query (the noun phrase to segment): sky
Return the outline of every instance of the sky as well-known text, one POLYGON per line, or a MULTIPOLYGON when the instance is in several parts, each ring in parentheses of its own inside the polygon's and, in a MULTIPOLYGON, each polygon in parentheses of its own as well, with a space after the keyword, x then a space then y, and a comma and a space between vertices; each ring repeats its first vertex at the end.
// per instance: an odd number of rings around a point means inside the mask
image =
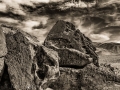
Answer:
MULTIPOLYGON (((15 26, 37 37, 40 42, 43 43, 43 42, 46 37, 48 33, 56 22, 58 21, 56 20, 63 20, 68 21, 74 24, 76 27, 77 28, 94 42, 113 42, 120 43, 120 20, 119 22, 120 17, 118 16, 120 16, 119 12, 117 12, 119 9, 119 7, 115 6, 114 2, 115 3, 120 3, 120 0, 106 0, 106 2, 102 2, 100 3, 100 7, 104 7, 108 5, 110 5, 111 8, 112 6, 112 13, 110 14, 99 16, 101 15, 92 16, 86 15, 84 16, 78 15, 78 11, 69 13, 67 11, 63 12, 66 14, 61 13, 57 13, 57 15, 55 12, 51 14, 47 13, 43 15, 42 13, 38 13, 40 9, 35 7, 37 6, 36 5, 43 3, 44 3, 48 4, 52 2, 53 3, 57 2, 58 3, 63 2, 68 0, 0 0, 0 23, 4 23, 15 26), (23 5, 31 8, 34 9, 31 13, 30 10, 28 10, 22 7, 21 5, 23 5), (90 19, 87 19, 87 17, 90 17, 90 19)), ((71 5, 75 5, 77 4, 69 3, 65 3, 58 6, 62 9, 64 5, 65 7, 63 8, 67 8, 67 6, 70 7, 71 5)), ((80 7, 85 8, 88 6, 83 2, 81 2, 80 5, 80 7)), ((102 13, 103 12, 99 13, 102 14, 102 13)), ((92 7, 92 4, 91 5, 92 7)))

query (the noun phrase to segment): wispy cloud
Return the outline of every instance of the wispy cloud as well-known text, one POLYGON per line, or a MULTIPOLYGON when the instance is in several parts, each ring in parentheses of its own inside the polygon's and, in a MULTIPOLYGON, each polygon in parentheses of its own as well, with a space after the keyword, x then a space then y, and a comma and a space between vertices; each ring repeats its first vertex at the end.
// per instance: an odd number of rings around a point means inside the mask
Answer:
MULTIPOLYGON (((5 1, 7 0, 2 0, 2 4, 3 4, 5 8, 6 6, 6 11, 9 10, 11 10, 11 12, 16 13, 23 15, 25 15, 25 14, 19 5, 21 0, 9 0, 5 1)), ((24 0, 24 1, 25 1, 26 0, 24 0)))
MULTIPOLYGON (((108 16, 104 18, 98 17, 91 18, 91 20, 86 19, 87 16, 83 17, 77 16, 76 13, 72 14, 67 13, 66 15, 59 14, 59 15, 54 14, 52 15, 43 15, 45 16, 40 15, 36 15, 34 16, 30 14, 28 15, 25 11, 21 6, 21 4, 23 5, 27 5, 33 7, 35 7, 35 2, 36 4, 41 3, 47 3, 52 2, 65 1, 63 0, 2 0, 2 2, 0 4, 0 12, 5 12, 3 13, 11 12, 15 14, 26 16, 24 20, 14 19, 14 15, 12 19, 12 14, 9 18, 9 14, 8 17, 4 17, 4 14, 1 18, 0 16, 0 21, 3 22, 11 23, 15 23, 17 24, 16 26, 29 33, 37 37, 41 43, 43 42, 47 35, 50 30, 56 22, 56 21, 60 19, 71 22, 72 23, 83 33, 91 39, 96 42, 120 42, 120 27, 111 27, 109 26, 113 26, 113 24, 118 25, 116 26, 120 25, 120 23, 119 21, 115 22, 112 21, 112 23, 109 19, 108 16), (107 25, 108 27, 109 28, 105 27, 106 25, 106 21, 109 21, 110 24, 107 25), (106 28, 101 28, 104 27, 106 28), (86 20, 83 20, 84 19, 86 20)), ((102 3, 104 4, 108 4, 116 2, 120 3, 120 0, 108 0, 109 2, 102 3)), ((119 15, 115 14, 111 14, 112 16, 109 15, 109 17, 113 17, 113 19, 118 17, 119 19, 119 15)), ((66 3, 66 6, 70 6, 74 4, 68 3, 66 3)), ((82 2, 81 6, 83 5, 85 7, 87 6, 83 3, 82 2)))
POLYGON ((108 0, 103 2, 102 1, 101 6, 103 6, 115 3, 120 3, 120 0, 108 0))
POLYGON ((93 42, 104 42, 110 40, 110 37, 106 35, 102 34, 90 34, 90 38, 91 38, 93 42))
POLYGON ((23 29, 25 31, 29 33, 33 31, 32 28, 34 26, 39 25, 39 22, 38 21, 28 20, 26 21, 21 22, 20 26, 19 27, 23 29))
POLYGON ((4 17, 0 18, 0 21, 11 23, 18 23, 18 20, 16 20, 12 18, 7 18, 5 17, 3 18, 4 17))
POLYGON ((6 4, 4 3, 0 3, 0 11, 5 12, 6 12, 7 8, 6 4))

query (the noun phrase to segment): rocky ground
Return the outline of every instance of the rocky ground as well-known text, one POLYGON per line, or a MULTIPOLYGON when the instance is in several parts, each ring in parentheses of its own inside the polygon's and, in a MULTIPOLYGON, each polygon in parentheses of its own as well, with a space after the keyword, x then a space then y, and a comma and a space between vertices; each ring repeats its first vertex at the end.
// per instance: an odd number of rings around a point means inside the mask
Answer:
POLYGON ((50 31, 47 36, 43 44, 44 45, 40 45, 38 40, 34 37, 28 34, 23 31, 13 27, 12 28, 6 25, 1 25, 0 34, 0 49, 1 47, 0 56, 0 90, 54 90, 119 90, 120 86, 119 87, 120 81, 120 77, 117 69, 106 64, 100 64, 99 62, 99 58, 95 51, 96 51, 96 47, 93 45, 92 41, 77 29, 75 27, 72 23, 60 20, 56 22, 56 23, 50 31))

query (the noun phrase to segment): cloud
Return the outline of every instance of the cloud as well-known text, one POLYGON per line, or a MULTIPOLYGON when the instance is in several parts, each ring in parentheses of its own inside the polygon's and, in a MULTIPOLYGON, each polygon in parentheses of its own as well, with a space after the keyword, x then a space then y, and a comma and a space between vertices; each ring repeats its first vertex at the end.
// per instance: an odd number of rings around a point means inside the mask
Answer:
POLYGON ((88 6, 83 2, 82 1, 79 3, 75 3, 69 2, 65 3, 65 6, 68 7, 79 7, 83 8, 88 6))
POLYGON ((48 3, 50 1, 48 0, 2 0, 3 4, 4 2, 5 4, 10 6, 11 7, 17 8, 17 9, 21 7, 19 5, 21 4, 33 6, 33 3, 48 3))
POLYGON ((6 12, 7 8, 6 10, 7 7, 5 3, 0 3, 0 11, 5 12, 6 12))
POLYGON ((44 29, 34 29, 34 31, 29 34, 36 36, 37 38, 40 42, 41 43, 43 43, 46 37, 45 34, 48 33, 48 30, 44 29))
POLYGON ((0 18, 0 21, 11 23, 18 23, 18 20, 16 20, 12 18, 7 18, 5 17, 3 18, 4 17, 0 18))
POLYGON ((110 37, 106 35, 102 34, 90 34, 90 38, 91 38, 93 42, 102 42, 110 40, 110 37))
MULTIPOLYGON (((2 0, 2 5, 3 3, 6 8, 6 10, 10 10, 11 8, 11 12, 16 13, 21 15, 25 15, 25 14, 19 4, 22 2, 22 0, 9 0, 5 1, 7 0, 2 0)), ((27 0, 23 0, 23 3, 25 1, 27 0)))
POLYGON ((25 15, 26 15, 26 14, 20 5, 23 4, 24 5, 28 5, 34 7, 34 3, 50 3, 48 2, 52 1, 54 2, 58 0, 1 0, 2 2, 0 4, 0 11, 7 12, 5 11, 9 10, 14 13, 16 14, 25 15), (13 10, 10 10, 11 9, 13 10))
MULTIPOLYGON (((111 22, 108 16, 104 17, 94 17, 94 16, 90 18, 90 20, 89 21, 86 17, 88 16, 83 17, 81 16, 77 16, 77 14, 78 12, 73 14, 71 13, 65 12, 65 13, 63 16, 61 13, 57 14, 50 14, 42 16, 43 15, 36 15, 34 16, 30 14, 28 15, 25 11, 21 6, 21 4, 23 5, 27 5, 33 7, 35 6, 35 3, 44 3, 55 2, 62 1, 60 0, 2 0, 2 3, 0 3, 0 11, 5 13, 10 12, 21 15, 25 16, 25 19, 23 20, 17 20, 20 17, 16 16, 16 20, 15 19, 14 20, 15 16, 10 14, 9 16, 7 13, 8 17, 6 15, 6 19, 4 13, 3 15, 0 19, 0 21, 5 22, 12 23, 16 23, 18 24, 17 28, 18 27, 27 32, 37 37, 40 41, 41 42, 43 42, 48 33, 53 26, 56 22, 57 20, 61 19, 65 21, 68 21, 72 23, 83 33, 93 41, 100 42, 120 42, 120 27, 118 27, 120 23, 120 22, 116 22, 111 24, 111 26, 107 25, 107 28, 106 26, 106 22, 107 20, 110 24, 111 22), (118 26, 113 26, 113 24, 117 25, 118 26)), ((74 4, 66 3, 65 4, 69 6, 74 4)), ((109 4, 114 1, 117 2, 114 0, 110 0, 109 4)), ((116 13, 114 16, 113 14, 113 21, 115 16, 116 18, 116 13)), ((82 5, 86 7, 87 6, 83 3, 82 5)), ((65 0, 62 0, 63 1, 65 0)), ((118 16, 119 18, 119 15, 118 16)))
MULTIPOLYGON (((43 26, 47 26, 46 25, 48 22, 49 17, 45 16, 41 16, 37 17, 36 15, 36 17, 32 16, 33 17, 29 17, 28 20, 26 20, 22 22, 21 23, 19 27, 23 28, 26 32, 32 32, 33 31, 34 33, 35 29, 32 27, 40 27, 38 26, 42 24, 43 26)), ((48 24, 48 26, 49 26, 49 25, 48 24)))
POLYGON ((47 16, 41 16, 37 17, 36 15, 36 17, 32 16, 33 17, 30 17, 26 20, 21 22, 18 26, 20 28, 26 32, 31 34, 32 35, 37 37, 41 44, 42 42, 43 44, 44 39, 45 39, 47 34, 53 25, 54 24, 50 22, 53 20, 49 20, 49 17, 47 16), (43 27, 40 27, 41 23, 43 27))
POLYGON ((49 0, 49 2, 64 2, 66 0, 49 0))
POLYGON ((104 42, 105 41, 105 42, 116 42, 116 43, 119 43, 120 42, 120 27, 119 26, 109 26, 109 27, 102 28, 100 30, 97 30, 96 31, 94 30, 94 32, 92 32, 90 37, 93 41, 98 41, 99 42, 100 41, 100 42, 104 42), (94 33, 94 32, 96 32, 94 33), (92 34, 93 33, 93 35, 92 34))
POLYGON ((33 31, 32 29, 34 25, 35 26, 39 25, 39 22, 38 21, 28 20, 27 21, 23 21, 19 27, 23 29, 21 30, 23 30, 29 33, 33 31))
MULTIPOLYGON (((27 0, 32 2, 35 3, 42 3, 40 2, 45 3, 49 3, 51 1, 49 0, 27 0)), ((56 1, 57 0, 55 0, 55 1, 56 1)))
POLYGON ((106 32, 107 33, 115 34, 115 35, 119 33, 120 33, 120 26, 110 26, 106 27, 98 29, 95 31, 93 32, 97 34, 105 32, 104 33, 106 32))
POLYGON ((120 3, 120 0, 108 0, 101 2, 101 4, 102 8, 103 7, 110 4, 116 3, 120 3))
POLYGON ((120 43, 120 32, 117 34, 113 34, 110 36, 110 40, 107 42, 113 42, 120 43))

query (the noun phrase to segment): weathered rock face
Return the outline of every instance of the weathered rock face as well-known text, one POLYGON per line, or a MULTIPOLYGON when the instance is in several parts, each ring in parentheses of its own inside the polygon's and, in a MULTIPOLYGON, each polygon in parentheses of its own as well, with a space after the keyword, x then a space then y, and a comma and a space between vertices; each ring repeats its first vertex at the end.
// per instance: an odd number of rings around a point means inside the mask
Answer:
POLYGON ((6 43, 5 36, 2 29, 1 31, 0 29, 0 82, 4 72, 4 57, 7 53, 6 43))
POLYGON ((56 50, 58 53, 60 58, 59 63, 61 67, 69 67, 78 68, 82 68, 88 64, 89 64, 94 60, 87 54, 86 54, 74 49, 62 48, 63 49, 57 48, 53 48, 52 46, 52 49, 56 50))
POLYGON ((60 76, 56 81, 56 82, 50 84, 49 87, 53 89, 54 90, 105 90, 109 89, 113 90, 116 89, 115 84, 116 82, 120 82, 112 67, 107 67, 103 65, 104 66, 97 67, 95 67, 98 66, 98 57, 96 53, 95 52, 96 48, 93 45, 90 39, 88 38, 78 30, 76 30, 74 25, 68 22, 60 21, 58 21, 49 33, 44 43, 45 46, 54 50, 57 51, 60 58, 59 63, 61 68, 60 69, 60 76), (96 66, 95 66, 91 64, 92 65, 87 65, 93 62, 96 66), (116 81, 116 77, 117 79, 119 81, 116 81))
POLYGON ((0 31, 1 35, 0 42, 1 47, 0 48, 2 48, 0 54, 0 90, 109 90, 118 90, 120 89, 116 89, 115 83, 120 83, 120 77, 119 75, 115 73, 114 68, 104 65, 100 65, 100 67, 96 67, 95 65, 98 65, 97 55, 95 53, 95 48, 90 40, 82 34, 79 30, 75 30, 75 26, 67 22, 62 21, 58 21, 49 34, 45 41, 44 45, 39 45, 39 43, 36 38, 20 30, 17 30, 14 28, 3 26, 2 31, 0 31), (68 26, 70 31, 64 31, 68 26), (94 61, 94 64, 90 63, 94 61), (57 34, 60 33, 60 36, 57 34), (77 31, 77 35, 76 37, 76 33, 77 31))
POLYGON ((45 46, 39 47, 38 51, 37 49, 36 59, 37 63, 34 64, 37 66, 35 70, 36 71, 35 76, 36 80, 35 78, 35 81, 38 89, 39 86, 39 90, 44 90, 48 88, 48 85, 55 81, 59 76, 59 57, 57 52, 51 49, 47 48, 45 46))
POLYGON ((5 62, 7 64, 8 68, 8 72, 10 76, 11 80, 11 84, 12 83, 14 88, 18 90, 21 89, 23 90, 31 88, 35 90, 35 86, 33 81, 34 77, 32 75, 31 70, 33 61, 30 55, 31 55, 31 53, 29 48, 30 46, 28 45, 30 45, 28 41, 23 35, 22 33, 18 32, 14 34, 8 33, 6 36, 6 41, 8 50, 8 54, 6 55, 5 62))
POLYGON ((7 52, 6 43, 4 34, 2 28, 0 31, 0 57, 5 56, 7 52))
POLYGON ((7 27, 8 28, 3 28, 4 34, 2 31, 2 37, 4 37, 5 38, 1 38, 1 46, 3 48, 2 46, 7 47, 7 51, 6 55, 2 53, 1 52, 2 59, 0 56, 0 90, 5 90, 3 89, 12 90, 41 90, 46 89, 48 85, 47 84, 56 80, 59 75, 59 61, 58 63, 59 57, 56 51, 53 50, 39 45, 36 41, 38 40, 34 40, 35 38, 24 32, 19 30, 11 30, 11 29, 7 27), (4 63, 5 60, 5 65, 4 63))
MULTIPOLYGON (((91 65, 87 65, 84 69, 78 69, 64 68, 60 68, 60 76, 58 80, 56 80, 56 82, 50 84, 49 87, 52 88, 54 89, 52 90, 118 90, 119 88, 115 86, 115 83, 117 83, 116 78, 117 78, 114 72, 111 68, 112 67, 107 66, 109 67, 101 66, 100 68, 93 66, 95 65, 89 64, 91 65)), ((118 82, 120 82, 119 80, 118 82)))
MULTIPOLYGON (((44 43, 45 46, 50 48, 55 47, 59 48, 58 53, 60 50, 61 49, 66 49, 64 48, 73 49, 74 51, 76 50, 80 52, 81 54, 81 52, 87 55, 87 56, 84 57, 87 57, 89 55, 89 57, 93 59, 93 63, 98 66, 98 57, 96 53, 95 52, 96 49, 95 48, 92 44, 91 40, 85 36, 85 35, 80 32, 81 31, 74 28, 76 27, 72 24, 68 22, 62 21, 61 20, 59 21, 54 25, 52 29, 49 33, 44 43)), ((83 62, 81 61, 83 59, 84 62, 86 59, 87 58, 83 58, 81 59, 81 58, 74 56, 75 57, 78 59, 76 60, 72 58, 72 60, 68 57, 68 53, 67 55, 66 52, 68 50, 61 50, 61 53, 60 54, 64 55, 60 57, 62 58, 66 58, 64 60, 64 66, 65 64, 68 65, 72 63, 75 64, 73 65, 83 66, 88 64, 89 63, 91 62, 88 62, 89 60, 86 61, 86 63, 80 65, 80 64, 78 65, 78 61, 79 63, 83 62)), ((61 63, 60 61, 60 65, 63 65, 62 61, 61 63)))

